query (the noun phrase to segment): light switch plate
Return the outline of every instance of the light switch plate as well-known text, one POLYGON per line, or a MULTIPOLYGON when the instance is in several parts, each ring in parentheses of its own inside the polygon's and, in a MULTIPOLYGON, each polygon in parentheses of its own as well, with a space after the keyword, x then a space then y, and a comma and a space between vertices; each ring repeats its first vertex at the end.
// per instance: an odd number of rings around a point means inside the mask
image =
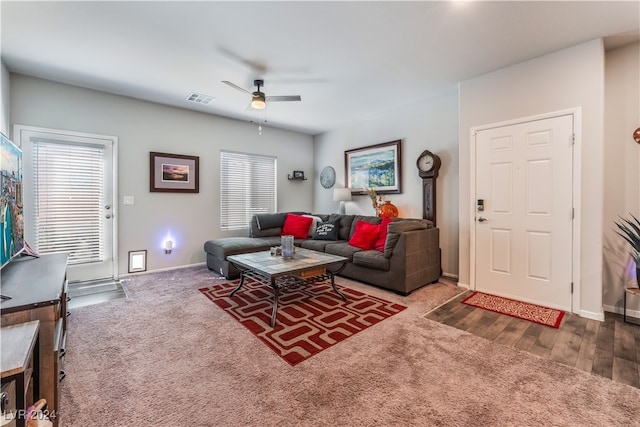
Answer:
POLYGON ((123 199, 123 204, 126 205, 133 205, 134 203, 134 196, 124 196, 123 199))

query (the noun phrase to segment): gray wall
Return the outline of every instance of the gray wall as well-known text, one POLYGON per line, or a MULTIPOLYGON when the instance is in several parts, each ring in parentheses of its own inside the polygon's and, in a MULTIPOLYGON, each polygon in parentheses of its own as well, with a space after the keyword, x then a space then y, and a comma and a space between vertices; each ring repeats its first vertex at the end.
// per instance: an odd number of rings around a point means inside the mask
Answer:
MULTIPOLYGON (((604 52, 601 40, 595 40, 577 46, 462 82, 460 99, 460 283, 470 285, 470 220, 473 209, 470 199, 470 131, 473 127, 579 107, 582 113, 582 125, 577 125, 577 148, 581 156, 578 166, 581 171, 579 216, 580 220, 579 238, 580 276, 577 286, 580 293, 579 314, 593 318, 603 318, 602 303, 602 242, 604 173, 602 160, 604 152, 603 128, 604 90, 604 52)), ((564 262, 572 262, 569 254, 564 262)))
MULTIPOLYGON (((455 90, 418 104, 312 138, 307 136, 268 128, 260 138, 252 124, 154 104, 12 74, 2 66, 2 107, 0 118, 3 132, 11 137, 9 122, 119 136, 120 272, 125 273, 128 250, 149 249, 149 270, 202 262, 201 244, 206 238, 223 236, 218 224, 218 154, 221 147, 279 156, 279 210, 297 209, 318 212, 335 212, 339 205, 332 200, 332 191, 321 187, 318 180, 320 170, 329 164, 337 170, 337 186, 344 186, 344 150, 397 139, 403 139, 403 194, 385 197, 399 207, 402 216, 421 217, 420 181, 415 170, 415 159, 422 150, 429 149, 442 156, 443 165, 438 183, 438 217, 445 274, 458 275, 460 283, 469 285, 469 131, 471 127, 569 108, 582 107, 582 179, 581 278, 581 309, 587 316, 599 316, 603 303, 606 310, 621 311, 622 287, 634 283, 627 270, 625 248, 612 232, 612 222, 616 215, 640 211, 640 147, 629 137, 640 121, 639 48, 638 43, 603 54, 601 42, 597 40, 460 83, 460 103, 455 90), (148 190, 148 151, 166 151, 201 156, 201 193, 197 195, 150 194, 148 190), (166 257, 159 246, 158 236, 170 226, 191 243, 166 257), (295 169, 303 169, 311 179, 303 182, 288 182, 285 175, 295 169), (123 195, 135 195, 135 206, 121 206, 123 195), (285 156, 292 150, 302 153, 293 162, 285 156)), ((361 195, 347 205, 348 212, 373 214, 368 197, 361 195)), ((632 309, 639 310, 640 304, 632 302, 632 309)))
MULTIPOLYGON (((389 200, 398 207, 400 216, 422 218, 422 181, 417 172, 416 161, 419 154, 427 149, 440 156, 442 164, 437 182, 437 225, 440 230, 440 245, 442 252, 442 268, 444 274, 458 276, 458 146, 458 93, 455 87, 423 102, 414 104, 348 127, 332 131, 315 137, 314 148, 315 165, 314 170, 314 212, 336 212, 339 204, 332 199, 333 189, 323 189, 318 180, 320 172, 325 166, 332 166, 336 171, 336 187, 344 187, 345 181, 344 151, 351 149, 401 139, 402 143, 402 194, 384 195, 384 200, 389 200)), ((374 214, 370 198, 365 196, 354 196, 354 200, 346 205, 347 213, 374 214)))
POLYGON ((0 131, 8 137, 11 137, 10 126, 10 75, 4 63, 0 61, 0 96, 1 100, 0 105, 0 131))
MULTIPOLYGON (((640 43, 634 44, 606 52, 605 83, 605 112, 604 201, 603 228, 604 240, 603 303, 606 311, 622 312, 624 287, 636 286, 630 261, 628 245, 614 232, 613 223, 620 216, 625 216, 629 213, 640 214, 640 147, 632 138, 632 133, 640 124, 640 43)), ((636 298, 629 298, 628 307, 636 311, 634 315, 640 318, 640 301, 636 298)))
POLYGON ((266 127, 259 136, 256 125, 225 118, 156 104, 11 73, 11 124, 17 124, 107 135, 118 137, 118 167, 119 271, 121 275, 128 271, 128 251, 146 249, 148 253, 147 270, 155 270, 200 263, 204 261, 203 243, 208 239, 233 235, 246 235, 246 231, 230 233, 221 231, 219 221, 219 154, 222 149, 277 156, 278 160, 278 210, 311 210, 313 201, 313 181, 289 181, 286 176, 294 170, 303 170, 310 174, 313 169, 313 137, 306 135, 266 127), (149 151, 155 151, 200 156, 200 192, 196 194, 149 193, 149 151), (175 248, 172 254, 165 255, 160 243, 168 232, 174 236, 175 248), (122 205, 123 196, 135 196, 135 205, 122 205))

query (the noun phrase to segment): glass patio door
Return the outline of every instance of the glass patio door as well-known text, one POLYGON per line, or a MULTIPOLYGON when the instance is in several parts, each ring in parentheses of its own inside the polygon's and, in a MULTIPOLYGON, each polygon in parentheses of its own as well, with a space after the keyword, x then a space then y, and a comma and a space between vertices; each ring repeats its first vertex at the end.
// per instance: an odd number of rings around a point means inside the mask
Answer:
POLYGON ((115 238, 117 205, 114 189, 116 137, 112 137, 46 129, 16 126, 14 138, 20 142, 24 154, 25 198, 25 237, 28 244, 40 254, 65 252, 69 254, 68 276, 69 282, 82 282, 117 279, 117 267, 115 238))

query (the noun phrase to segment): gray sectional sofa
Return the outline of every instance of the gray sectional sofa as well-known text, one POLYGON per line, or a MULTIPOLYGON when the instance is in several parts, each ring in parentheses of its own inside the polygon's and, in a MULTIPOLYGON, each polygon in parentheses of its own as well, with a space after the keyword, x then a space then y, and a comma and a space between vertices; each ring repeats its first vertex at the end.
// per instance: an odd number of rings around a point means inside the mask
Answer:
MULTIPOLYGON (((317 240, 310 237, 303 239, 295 239, 295 245, 304 248, 347 257, 349 261, 340 275, 406 295, 419 287, 438 281, 441 271, 439 240, 439 231, 429 220, 396 218, 388 225, 387 239, 384 243, 384 251, 360 249, 348 244, 358 220, 379 225, 381 221, 380 217, 336 214, 310 214, 325 222, 335 222, 339 223, 337 240, 317 240)), ((230 255, 267 250, 271 247, 280 245, 280 237, 287 213, 253 215, 250 224, 249 237, 233 237, 210 240, 203 243, 208 268, 223 275, 228 279, 238 278, 240 272, 225 258, 230 255)))

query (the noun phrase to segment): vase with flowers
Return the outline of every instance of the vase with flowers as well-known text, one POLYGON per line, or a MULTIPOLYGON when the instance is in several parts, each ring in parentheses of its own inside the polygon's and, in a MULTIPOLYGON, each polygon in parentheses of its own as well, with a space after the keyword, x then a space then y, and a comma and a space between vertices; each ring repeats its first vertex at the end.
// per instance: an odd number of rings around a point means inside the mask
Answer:
POLYGON ((632 250, 631 255, 635 263, 636 269, 636 279, 640 288, 640 220, 632 214, 630 214, 631 218, 620 218, 620 220, 615 222, 617 228, 616 233, 625 239, 630 245, 632 250))
POLYGON ((382 196, 378 196, 374 188, 369 187, 371 188, 367 188, 367 192, 372 202, 372 206, 374 209, 376 216, 381 217, 389 217, 393 218, 398 217, 398 208, 389 201, 384 201, 382 196))
POLYGON ((374 188, 370 187, 368 188, 367 189, 367 193, 371 200, 373 209, 374 209, 376 216, 379 214, 379 209, 382 203, 382 196, 378 196, 374 188))

